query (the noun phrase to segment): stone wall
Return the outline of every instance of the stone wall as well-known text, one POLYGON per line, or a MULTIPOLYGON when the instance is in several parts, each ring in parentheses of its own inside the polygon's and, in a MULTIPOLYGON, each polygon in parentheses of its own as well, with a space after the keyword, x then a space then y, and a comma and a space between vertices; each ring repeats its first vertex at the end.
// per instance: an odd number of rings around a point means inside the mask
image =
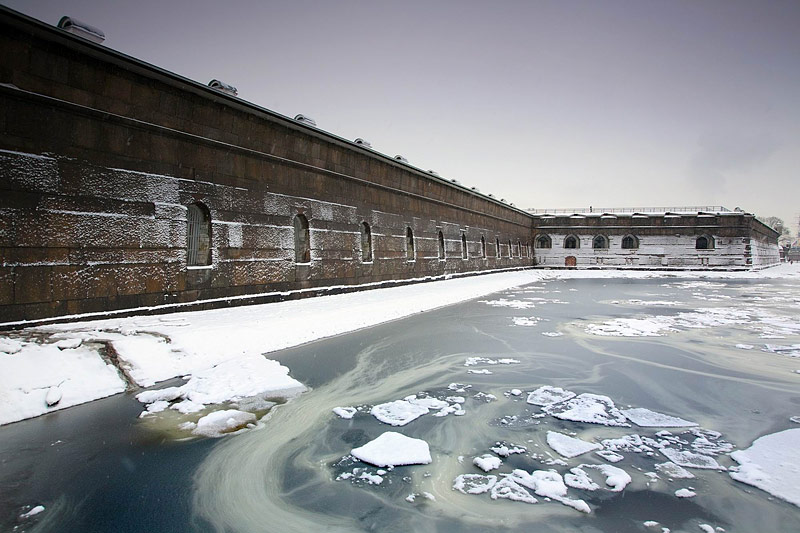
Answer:
POLYGON ((0 127, 3 131, 0 158, 0 318, 1 322, 209 300, 318 287, 345 286, 533 265, 529 249, 531 218, 524 212, 363 147, 66 34, 61 31, 4 11, 1 18, 0 127), (187 264, 187 205, 204 205, 211 217, 211 264, 198 266, 187 264), (295 261, 294 219, 299 213, 309 221, 310 261, 295 261), (371 228, 372 260, 363 260, 361 234, 364 222, 371 228), (442 231, 446 257, 440 259, 438 234, 442 231), (408 228, 413 233, 413 254, 409 254, 408 228), (463 259, 462 234, 467 242, 467 259, 463 259))

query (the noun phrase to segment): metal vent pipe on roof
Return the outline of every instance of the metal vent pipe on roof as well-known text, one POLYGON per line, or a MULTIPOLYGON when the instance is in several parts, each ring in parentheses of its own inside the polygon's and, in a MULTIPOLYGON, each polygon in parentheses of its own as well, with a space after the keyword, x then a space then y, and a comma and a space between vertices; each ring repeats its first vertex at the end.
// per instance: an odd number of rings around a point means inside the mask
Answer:
POLYGON ((63 16, 58 23, 57 27, 75 35, 98 44, 102 43, 105 39, 105 35, 103 31, 97 28, 71 17, 63 16))
POLYGON ((308 116, 301 114, 297 114, 294 119, 299 122, 308 125, 315 127, 317 127, 316 121, 312 118, 308 116))
POLYGON ((237 88, 231 85, 216 79, 212 79, 208 84, 209 87, 229 95, 234 96, 238 96, 238 92, 237 88))
POLYGON ((354 142, 355 142, 355 144, 370 148, 372 147, 371 143, 364 139, 360 138, 356 138, 354 142))

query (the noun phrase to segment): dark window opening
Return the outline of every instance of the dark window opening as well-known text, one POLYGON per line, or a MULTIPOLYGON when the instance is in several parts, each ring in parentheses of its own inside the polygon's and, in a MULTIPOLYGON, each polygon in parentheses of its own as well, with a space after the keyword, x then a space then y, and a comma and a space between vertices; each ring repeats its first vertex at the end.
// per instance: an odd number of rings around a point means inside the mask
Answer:
POLYGON ((295 255, 295 263, 310 263, 311 261, 310 239, 309 224, 307 218, 301 214, 297 214, 294 219, 294 233, 295 255))
POLYGON ((187 266, 206 266, 211 264, 211 218, 210 213, 207 207, 200 203, 195 203, 187 206, 187 266))
POLYGON ((593 238, 593 249, 607 249, 609 246, 609 241, 605 236, 599 235, 593 238))
POLYGON ((497 258, 501 258, 502 256, 499 238, 496 238, 496 256, 497 258))
POLYGON ((445 248, 445 243, 442 231, 438 231, 438 256, 440 260, 444 260, 446 259, 445 248))
POLYGON ((361 246, 362 262, 370 262, 373 260, 371 228, 367 222, 363 222, 361 226, 361 246))
POLYGON ((466 235, 463 232, 461 236, 462 255, 462 259, 468 259, 468 252, 466 235))
POLYGON ((622 249, 635 249, 639 248, 639 242, 637 237, 630 235, 628 235, 623 238, 622 243, 622 249))
POLYGON ((409 227, 407 227, 406 238, 406 256, 408 261, 415 261, 415 256, 414 237, 412 229, 409 227))
POLYGON ((696 241, 696 249, 714 249, 714 241, 712 237, 708 236, 699 236, 696 241))
POLYGON ((571 236, 566 237, 564 243, 564 248, 569 249, 575 249, 579 248, 579 243, 578 238, 573 235, 569 235, 571 236))
POLYGON ((537 248, 552 248, 552 242, 551 238, 547 235, 539 235, 534 243, 537 248))
POLYGON ((485 259, 487 257, 486 250, 486 244, 485 237, 481 235, 481 257, 485 259))
POLYGON ((513 258, 513 248, 512 241, 510 240, 508 240, 508 256, 509 258, 513 258))

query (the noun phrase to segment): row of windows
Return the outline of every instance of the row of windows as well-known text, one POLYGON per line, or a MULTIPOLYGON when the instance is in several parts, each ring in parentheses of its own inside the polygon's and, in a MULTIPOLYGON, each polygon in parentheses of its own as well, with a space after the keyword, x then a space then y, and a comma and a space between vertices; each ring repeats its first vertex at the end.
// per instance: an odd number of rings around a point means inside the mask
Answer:
MULTIPOLYGON (((715 246, 713 237, 706 235, 696 237, 696 249, 714 249, 715 246)), ((627 235, 622 238, 621 245, 621 249, 639 249, 639 238, 633 235, 627 235)), ((603 235, 597 235, 592 240, 592 249, 608 249, 610 246, 610 239, 603 235)), ((543 234, 536 237, 535 244, 535 248, 552 248, 552 240, 549 235, 543 234)), ((563 242, 563 248, 568 249, 575 249, 580 248, 580 239, 574 235, 568 235, 563 242)))
MULTIPOLYGON (((205 266, 211 264, 211 219, 209 209, 200 203, 188 205, 187 212, 187 265, 192 266, 205 266)), ((297 214, 293 219, 295 263, 307 263, 311 262, 310 233, 308 219, 302 214, 297 214)), ((372 231, 368 222, 362 222, 360 228, 361 261, 370 263, 373 259, 372 231)), ((408 261, 414 261, 416 256, 415 240, 412 228, 406 227, 406 257, 408 261)), ((444 233, 440 230, 437 237, 438 245, 438 259, 446 260, 444 233)), ((529 245, 517 241, 516 257, 530 257, 529 245)), ((469 259, 466 233, 461 233, 461 259, 469 259)), ((480 245, 480 258, 487 258, 486 243, 485 237, 481 236, 480 245)), ((502 258, 500 240, 496 237, 495 242, 496 258, 502 258)), ((508 258, 514 257, 514 248, 511 240, 508 240, 508 258)))

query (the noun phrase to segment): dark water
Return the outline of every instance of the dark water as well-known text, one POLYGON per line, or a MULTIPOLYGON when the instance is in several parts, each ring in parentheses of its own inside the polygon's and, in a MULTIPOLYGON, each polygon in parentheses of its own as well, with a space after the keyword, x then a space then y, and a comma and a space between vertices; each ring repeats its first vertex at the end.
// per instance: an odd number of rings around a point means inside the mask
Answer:
MULTIPOLYGON (((667 333, 661 337, 607 337, 588 334, 585 326, 624 317, 675 317, 699 309, 726 308, 765 313, 789 322, 800 317, 798 285, 784 282, 724 282, 683 286, 678 278, 653 280, 571 280, 536 284, 270 355, 291 369, 291 374, 312 390, 273 412, 264 429, 222 439, 178 442, 136 418, 142 408, 131 395, 123 395, 0 428, 0 529, 23 531, 253 531, 427 531, 436 532, 507 531, 599 532, 654 531, 642 525, 649 520, 675 531, 698 531, 701 523, 731 531, 800 531, 800 509, 732 479, 724 472, 693 469, 696 479, 649 482, 645 474, 664 459, 629 452, 617 466, 630 474, 634 481, 622 492, 570 490, 570 497, 584 499, 593 509, 589 516, 542 497, 536 505, 460 493, 451 489, 456 475, 479 472, 470 462, 499 441, 527 446, 528 453, 508 457, 499 472, 553 468, 562 474, 583 463, 604 463, 592 453, 553 464, 542 462, 559 457, 545 443, 548 429, 574 435, 588 441, 634 434, 653 435, 658 428, 615 428, 539 417, 539 407, 525 403, 525 394, 545 384, 609 396, 620 407, 642 407, 695 421, 741 449, 760 436, 796 426, 788 418, 800 414, 800 360, 758 350, 765 343, 800 344, 796 332, 765 341, 756 313, 749 321, 667 333), (335 478, 365 465, 346 459, 351 449, 364 444, 391 429, 430 443, 433 464, 397 468, 384 474, 380 486, 335 478), (421 393, 439 397, 463 395, 466 415, 436 418, 428 414, 398 429, 380 423, 364 409, 349 421, 331 414, 332 407, 373 405, 421 393), (516 358, 518 364, 463 366, 467 357, 516 358), (28 520, 18 519, 25 506, 44 504, 47 511, 28 520), (534 305, 528 308, 498 307, 484 303, 502 298, 534 305), (694 499, 678 499, 673 491, 690 486, 698 493, 694 499), (447 390, 453 382, 471 385, 465 394, 447 390), (539 319, 534 325, 513 325, 513 317, 539 319), (498 398, 490 403, 473 396, 480 391, 498 398), (753 351, 735 348, 737 342, 755 345, 753 351), (493 374, 468 374, 469 369, 489 369, 493 374), (629 303, 634 299, 675 305, 629 303), (514 387, 525 392, 519 397, 507 394, 514 387), (561 336, 547 337, 542 332, 560 332, 561 336)), ((715 458, 725 467, 735 464, 724 453, 715 458)))

